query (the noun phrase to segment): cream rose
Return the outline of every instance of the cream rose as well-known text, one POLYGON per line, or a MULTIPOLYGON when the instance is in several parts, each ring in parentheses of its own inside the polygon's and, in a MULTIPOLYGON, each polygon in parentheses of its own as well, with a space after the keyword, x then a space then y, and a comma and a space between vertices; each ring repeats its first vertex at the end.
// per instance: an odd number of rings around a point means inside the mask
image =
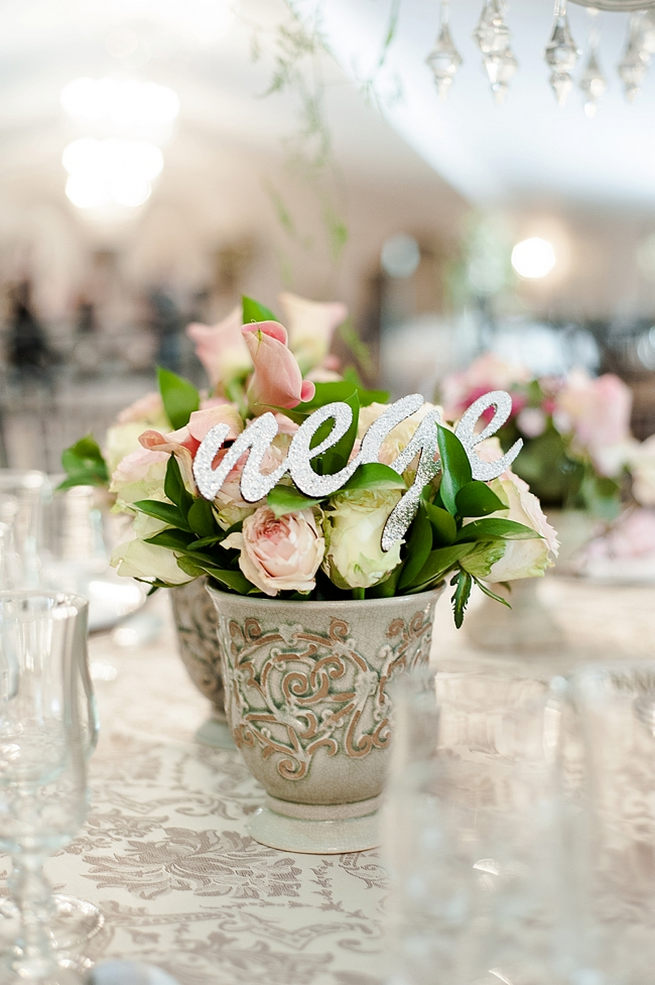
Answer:
POLYGON ((397 490, 358 490, 334 495, 324 519, 324 530, 326 538, 326 550, 323 569, 337 586, 343 589, 370 587, 384 580, 400 561, 400 550, 402 541, 397 541, 387 553, 383 552, 381 546, 382 532, 389 515, 399 500, 401 492, 397 490))
POLYGON ((138 446, 138 450, 132 452, 120 461, 113 471, 110 482, 109 491, 116 495, 116 505, 119 511, 130 509, 135 502, 145 499, 164 499, 163 487, 169 455, 167 452, 153 451, 138 446))
POLYGON ((133 538, 120 544, 113 550, 109 563, 116 568, 120 576, 139 578, 149 581, 158 580, 170 585, 183 584, 193 579, 178 567, 175 553, 167 548, 147 543, 145 539, 152 536, 165 526, 162 522, 142 514, 137 514, 132 524, 133 538))
POLYGON ((305 510, 277 517, 269 507, 261 506, 243 521, 242 533, 232 534, 221 543, 223 547, 240 549, 239 566, 246 578, 267 595, 275 596, 281 591, 311 592, 315 586, 315 575, 323 558, 325 543, 311 510, 305 510))
POLYGON ((491 488, 510 509, 492 515, 519 522, 533 529, 541 536, 526 540, 508 540, 503 557, 493 564, 487 579, 496 583, 542 575, 554 562, 560 549, 556 531, 548 522, 537 497, 529 491, 529 486, 509 469, 488 484, 491 488))
POLYGON ((650 507, 655 506, 655 434, 635 445, 630 452, 628 459, 628 465, 631 471, 633 480, 632 493, 637 502, 643 506, 650 507))

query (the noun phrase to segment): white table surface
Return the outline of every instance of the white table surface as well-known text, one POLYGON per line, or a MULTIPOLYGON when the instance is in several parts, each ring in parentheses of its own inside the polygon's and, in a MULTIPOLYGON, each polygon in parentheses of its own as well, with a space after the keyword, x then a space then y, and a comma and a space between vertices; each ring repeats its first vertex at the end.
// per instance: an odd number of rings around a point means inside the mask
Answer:
MULTIPOLYGON (((47 872, 56 889, 92 900, 100 906, 106 922, 87 949, 91 959, 128 958, 156 963, 187 985, 383 985, 387 965, 384 917, 387 881, 378 850, 338 856, 314 856, 279 852, 256 844, 247 834, 246 820, 261 802, 261 790, 240 760, 238 752, 214 749, 199 743, 194 734, 208 714, 208 703, 192 686, 179 659, 165 592, 149 601, 144 611, 161 621, 157 637, 139 645, 119 646, 112 632, 90 638, 91 666, 115 672, 115 680, 96 680, 102 732, 90 765, 92 803, 87 822, 76 841, 47 862, 47 872)), ((550 576, 539 585, 539 596, 561 630, 563 643, 532 652, 508 649, 503 655, 519 662, 532 661, 536 673, 559 671, 588 657, 655 656, 655 592, 652 586, 599 586, 550 576)), ((480 656, 464 631, 453 630, 447 595, 439 601, 434 636, 435 662, 480 656)), ((6 878, 9 862, 0 856, 0 880, 6 878)))

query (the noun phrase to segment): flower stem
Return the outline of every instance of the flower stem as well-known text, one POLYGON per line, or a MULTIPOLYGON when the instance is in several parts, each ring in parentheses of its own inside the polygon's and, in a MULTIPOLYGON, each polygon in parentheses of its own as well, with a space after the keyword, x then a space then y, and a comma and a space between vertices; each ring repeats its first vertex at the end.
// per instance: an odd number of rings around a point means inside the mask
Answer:
POLYGON ((352 588, 352 596, 354 600, 364 600, 365 596, 365 588, 352 588))

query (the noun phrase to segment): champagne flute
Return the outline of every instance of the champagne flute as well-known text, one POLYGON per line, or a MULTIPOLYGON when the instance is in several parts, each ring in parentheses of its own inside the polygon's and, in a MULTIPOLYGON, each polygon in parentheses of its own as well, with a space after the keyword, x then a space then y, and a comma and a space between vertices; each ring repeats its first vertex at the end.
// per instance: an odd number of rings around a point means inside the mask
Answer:
POLYGON ((7 955, 0 964, 0 983, 18 981, 36 985, 67 985, 80 980, 70 968, 59 967, 58 954, 48 930, 53 914, 52 892, 42 870, 46 857, 70 841, 84 821, 87 805, 86 765, 88 747, 93 743, 96 718, 86 668, 86 600, 64 593, 25 590, 0 592, 0 810, 3 820, 0 830, 0 848, 12 858, 14 870, 10 886, 18 913, 18 930, 7 955))

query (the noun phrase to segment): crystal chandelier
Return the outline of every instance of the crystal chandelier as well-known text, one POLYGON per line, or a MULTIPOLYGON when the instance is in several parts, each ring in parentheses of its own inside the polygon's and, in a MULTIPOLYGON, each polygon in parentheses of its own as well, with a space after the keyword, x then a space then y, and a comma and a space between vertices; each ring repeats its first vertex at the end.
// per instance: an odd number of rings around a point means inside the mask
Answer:
MULTIPOLYGON (((585 111, 588 116, 594 116, 599 101, 607 87, 607 81, 601 69, 598 54, 599 34, 595 19, 599 10, 631 12, 626 41, 617 70, 627 99, 632 101, 641 89, 652 56, 655 52, 655 0, 572 0, 588 8, 591 20, 588 43, 588 52, 577 83, 583 94, 585 111)), ((503 102, 519 64, 511 47, 511 34, 507 20, 507 0, 483 0, 482 11, 472 35, 482 55, 482 60, 492 93, 497 102, 503 102)), ((567 14, 567 0, 555 0, 552 27, 544 48, 544 58, 549 70, 549 81, 558 104, 564 105, 575 84, 574 74, 582 54, 572 35, 567 14)), ((433 73, 439 95, 444 99, 463 60, 453 40, 449 22, 450 0, 441 0, 436 41, 426 60, 433 73)))

